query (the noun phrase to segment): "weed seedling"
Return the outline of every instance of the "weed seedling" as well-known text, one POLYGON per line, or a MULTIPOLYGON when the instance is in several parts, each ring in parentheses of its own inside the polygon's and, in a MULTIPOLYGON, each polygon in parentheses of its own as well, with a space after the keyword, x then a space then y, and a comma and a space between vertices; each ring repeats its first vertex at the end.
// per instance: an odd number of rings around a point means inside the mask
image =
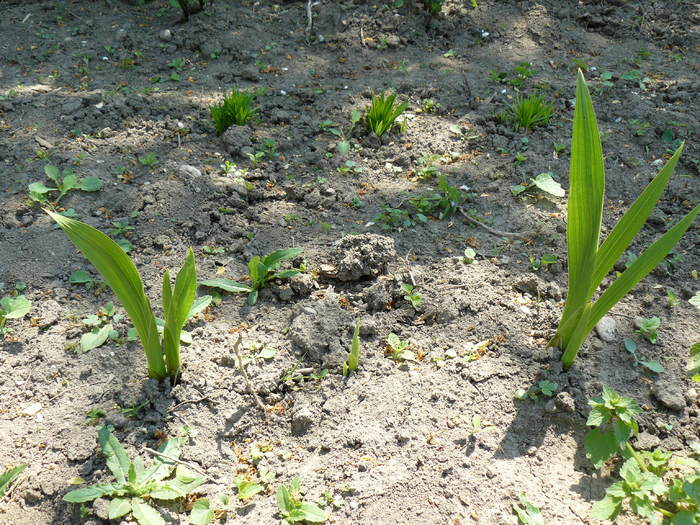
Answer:
POLYGON ((538 399, 540 394, 546 397, 552 397, 558 388, 556 383, 547 380, 543 380, 532 386, 527 390, 518 388, 514 394, 514 399, 521 400, 530 399, 534 401, 538 399))
POLYGON ((301 485, 299 477, 294 477, 291 481, 288 487, 284 485, 280 485, 277 491, 276 500, 282 519, 283 525, 287 525, 306 522, 317 523, 322 523, 326 521, 326 516, 325 512, 313 503, 304 502, 301 498, 301 485))
POLYGON ((637 332, 645 338, 652 344, 656 344, 657 338, 657 331, 660 326, 660 319, 655 316, 648 319, 640 319, 639 326, 637 332))
POLYGON ((56 187, 50 187, 41 182, 34 182, 28 185, 29 198, 35 201, 44 204, 50 202, 47 195, 51 192, 58 192, 55 198, 51 201, 55 206, 70 190, 80 190, 88 192, 98 191, 102 186, 102 180, 94 176, 90 176, 79 179, 69 167, 60 172, 56 166, 50 165, 45 165, 44 170, 47 177, 54 183, 56 187))
POLYGON ((401 290, 407 295, 404 295, 404 299, 408 301, 415 310, 416 310, 421 306, 422 302, 422 295, 414 291, 415 289, 414 285, 406 283, 401 284, 401 290))
POLYGON ((210 113, 217 135, 221 135, 232 125, 242 126, 258 112, 258 108, 253 108, 252 103, 256 97, 256 93, 233 89, 231 93, 225 96, 223 102, 210 108, 210 113))
POLYGON ((156 166, 159 162, 154 153, 149 151, 146 155, 138 158, 139 162, 142 166, 150 168, 156 166))
POLYGON ((149 378, 164 379, 167 375, 175 382, 181 373, 180 351, 180 339, 183 326, 187 319, 194 301, 196 290, 196 273, 194 253, 189 249, 183 266, 177 275, 174 290, 171 284, 169 270, 164 271, 162 287, 164 320, 162 345, 152 308, 145 293, 143 282, 134 264, 120 246, 100 231, 82 222, 45 210, 58 224, 73 243, 94 266, 120 302, 134 325, 146 353, 149 378))
POLYGON ((347 376, 352 372, 356 371, 359 365, 361 345, 359 336, 360 326, 359 321, 356 321, 352 339, 351 347, 347 361, 343 363, 342 372, 343 376, 347 376))
POLYGON ((530 267, 535 271, 537 271, 543 266, 559 262, 558 258, 554 255, 550 254, 543 254, 542 257, 538 258, 534 256, 529 256, 530 267))
POLYGON ((257 302, 259 291, 266 286, 272 279, 288 279, 300 273, 300 270, 294 268, 277 272, 278 266, 283 262, 294 258, 302 253, 302 249, 296 248, 289 248, 275 251, 271 254, 262 258, 258 256, 253 257, 248 263, 249 278, 250 284, 246 285, 240 283, 229 279, 222 278, 218 278, 201 281, 200 285, 216 288, 233 293, 248 293, 248 304, 252 306, 257 302))
POLYGON ((540 509, 529 501, 525 493, 521 493, 519 496, 519 500, 522 507, 517 504, 513 503, 513 510, 516 514, 521 525, 545 525, 544 517, 542 515, 540 509))
POLYGON ((31 307, 30 301, 23 295, 14 294, 2 297, 0 300, 0 339, 9 331, 6 325, 6 319, 19 319, 25 316, 29 311, 31 307))
POLYGON ((638 451, 628 442, 631 437, 639 434, 636 418, 642 410, 632 399, 620 396, 613 390, 604 385, 602 399, 593 399, 588 403, 593 407, 586 424, 594 428, 585 436, 584 445, 588 456, 597 470, 606 462, 620 454, 625 460, 619 471, 620 481, 613 483, 606 491, 605 497, 592 506, 591 518, 615 521, 623 509, 623 504, 640 518, 651 523, 676 524, 694 524, 700 521, 700 499, 697 494, 700 483, 700 462, 692 458, 673 458, 673 454, 659 449, 652 451, 638 451), (673 467, 683 465, 694 471, 681 477, 673 467))
POLYGON ((415 353, 408 349, 412 346, 409 340, 402 341, 396 334, 390 333, 386 339, 386 353, 390 354, 395 361, 402 361, 406 360, 415 361, 416 357, 415 353))
POLYGON ((88 327, 90 330, 82 335, 79 344, 79 352, 84 353, 100 346, 106 342, 109 338, 114 339, 118 337, 117 333, 113 328, 112 322, 118 322, 121 318, 121 314, 117 313, 113 303, 110 300, 105 307, 100 309, 97 315, 94 314, 82 319, 82 323, 88 327))
POLYGON ((372 101, 365 118, 368 130, 377 136, 380 137, 396 125, 396 120, 408 107, 408 102, 396 102, 396 93, 387 96, 383 93, 380 95, 372 97, 372 101))
POLYGON ((134 519, 141 525, 151 525, 164 522, 159 513, 150 503, 154 500, 175 500, 185 497, 199 487, 206 479, 202 476, 197 476, 182 465, 177 464, 185 438, 170 438, 160 448, 151 466, 146 469, 140 457, 131 462, 122 446, 112 432, 112 428, 103 426, 98 431, 98 440, 108 468, 116 479, 115 483, 95 485, 70 491, 63 497, 64 501, 75 503, 85 503, 101 497, 111 499, 108 510, 108 516, 110 520, 118 519, 131 513, 134 519))
POLYGON ((680 303, 680 300, 672 290, 667 290, 667 299, 666 304, 668 308, 673 308, 677 307, 680 303))
POLYGON ((659 199, 676 165, 682 150, 681 145, 661 171, 644 190, 603 242, 599 244, 605 188, 605 178, 603 156, 595 114, 583 74, 579 72, 578 77, 573 136, 572 141, 567 231, 569 282, 567 298, 557 332, 549 344, 563 349, 562 363, 566 369, 571 367, 581 345, 599 320, 660 262, 673 249, 700 211, 700 205, 696 205, 690 212, 645 251, 593 302, 592 297, 603 280, 640 230, 659 199))
POLYGON ((625 338, 623 343, 626 350, 632 355, 633 359, 633 366, 636 367, 640 364, 650 370, 656 373, 661 373, 665 371, 664 367, 660 363, 656 361, 639 361, 637 354, 637 346, 634 340, 629 338, 625 338))
POLYGON ((566 193, 559 183, 553 177, 554 173, 549 172, 539 174, 536 178, 532 179, 529 185, 524 183, 511 186, 510 189, 514 196, 522 195, 530 189, 537 188, 551 195, 558 197, 563 197, 566 193))

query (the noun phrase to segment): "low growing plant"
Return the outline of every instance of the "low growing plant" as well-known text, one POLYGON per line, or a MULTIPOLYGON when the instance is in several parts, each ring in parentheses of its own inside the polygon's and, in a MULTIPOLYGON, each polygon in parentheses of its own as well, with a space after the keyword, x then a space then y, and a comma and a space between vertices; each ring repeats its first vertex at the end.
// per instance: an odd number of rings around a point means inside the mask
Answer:
POLYGON ((282 519, 282 524, 287 525, 306 522, 315 523, 322 523, 326 521, 326 516, 325 512, 313 503, 304 502, 300 496, 301 488, 300 478, 294 477, 290 482, 288 487, 284 485, 280 485, 277 491, 276 500, 282 519))
POLYGON ((602 398, 589 401, 592 409, 586 425, 594 427, 586 436, 584 444, 589 458, 598 470, 607 461, 619 455, 625 460, 619 470, 620 481, 613 483, 606 491, 605 497, 592 506, 591 518, 615 521, 623 509, 623 504, 644 522, 656 525, 692 525, 700 522, 700 462, 690 458, 673 458, 672 453, 657 449, 653 451, 638 451, 628 441, 639 432, 636 418, 641 412, 640 407, 630 398, 621 396, 605 385, 602 398), (689 468, 692 472, 686 475, 672 467, 689 468))
POLYGON ((258 256, 253 257, 248 263, 249 278, 250 284, 246 285, 229 279, 222 278, 218 278, 201 281, 200 285, 221 289, 227 292, 238 293, 248 293, 248 304, 252 306, 257 302, 259 291, 266 286, 272 279, 288 279, 300 273, 300 270, 294 268, 277 272, 277 268, 282 262, 292 259, 300 254, 303 250, 299 248, 289 248, 275 251, 271 254, 262 258, 258 256))
POLYGON ((518 96, 508 109, 508 119, 514 127, 516 131, 532 129, 537 126, 543 126, 547 124, 553 115, 553 109, 552 104, 546 101, 544 95, 530 95, 527 97, 518 96))
POLYGON ((408 360, 412 361, 416 360, 416 356, 414 352, 409 349, 412 346, 409 340, 402 341, 399 336, 391 332, 386 339, 386 352, 396 361, 401 361, 408 360))
POLYGON ((600 246, 599 242, 604 198, 605 176, 602 149, 591 99, 583 74, 579 70, 571 154, 567 233, 568 255, 568 292, 562 316, 556 334, 548 344, 563 349, 562 361, 566 369, 571 367, 581 345, 599 320, 663 259, 675 246, 700 211, 700 205, 695 206, 689 213, 647 249, 593 302, 592 297, 606 276, 644 224, 659 198, 674 169, 682 150, 682 144, 665 166, 646 188, 610 233, 600 246))
POLYGON ((415 291, 415 286, 411 284, 407 283, 401 284, 401 290, 407 295, 404 295, 404 299, 408 301, 415 310, 416 310, 421 306, 422 302, 422 295, 415 291))
POLYGON ((256 114, 258 109, 251 106, 256 97, 256 93, 235 89, 225 96, 223 102, 210 108, 210 113, 217 135, 222 135, 227 129, 233 125, 242 126, 256 114))
POLYGON ((36 202, 45 203, 51 202, 57 204, 70 190, 79 190, 89 192, 98 191, 103 185, 102 180, 95 176, 91 176, 80 178, 68 167, 61 172, 55 165, 45 165, 44 170, 46 175, 55 185, 55 187, 47 186, 42 182, 32 182, 28 187, 29 197, 36 202), (48 197, 51 192, 57 192, 55 198, 51 200, 48 197))
POLYGON ((0 298, 0 339, 7 333, 6 321, 9 319, 20 319, 28 313, 31 307, 30 301, 23 295, 10 295, 0 298))
POLYGON ((0 499, 4 497, 12 482, 27 468, 28 464, 22 464, 15 467, 10 468, 4 471, 0 476, 0 499))
POLYGON ((100 498, 107 498, 111 499, 108 509, 108 516, 110 520, 118 519, 130 513, 140 525, 159 525, 165 523, 158 510, 149 503, 154 500, 174 500, 182 498, 191 493, 205 481, 205 477, 195 475, 184 466, 177 464, 185 438, 171 438, 163 443, 151 466, 146 469, 140 457, 131 461, 122 446, 112 432, 112 427, 101 426, 98 432, 98 441, 108 467, 116 479, 115 483, 95 485, 70 491, 63 497, 64 501, 75 503, 84 503, 100 498), (174 470, 175 476, 171 478, 174 470))
POLYGON ((149 377, 161 380, 168 376, 175 382, 181 374, 180 349, 180 339, 183 326, 187 319, 194 301, 196 292, 196 273, 194 253, 189 249, 182 268, 177 275, 174 290, 171 285, 169 270, 164 271, 162 287, 163 312, 165 317, 162 344, 149 300, 145 294, 143 283, 137 269, 126 253, 110 238, 95 228, 76 220, 45 210, 50 216, 63 230, 66 235, 93 265, 124 308, 135 327, 146 354, 149 377))
POLYGON ((656 344, 657 338, 658 336, 657 331, 660 326, 660 319, 655 316, 648 319, 641 319, 639 323, 638 330, 635 331, 640 334, 652 344, 656 344))
POLYGON ((372 101, 365 118, 367 127, 369 131, 380 137, 395 126, 396 120, 408 107, 408 102, 396 102, 396 93, 386 96, 383 92, 381 95, 371 97, 372 101))

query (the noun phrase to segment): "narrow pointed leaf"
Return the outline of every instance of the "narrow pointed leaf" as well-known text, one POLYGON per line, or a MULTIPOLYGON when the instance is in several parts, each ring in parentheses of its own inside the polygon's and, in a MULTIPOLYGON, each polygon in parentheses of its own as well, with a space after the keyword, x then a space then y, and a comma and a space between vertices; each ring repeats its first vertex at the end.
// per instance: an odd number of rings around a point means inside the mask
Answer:
POLYGON ((114 484, 104 484, 102 485, 95 485, 88 487, 77 489, 69 492, 63 497, 63 501, 74 503, 83 503, 91 501, 103 496, 108 496, 121 492, 119 486, 114 484))
POLYGON ((5 470, 0 476, 0 499, 4 496, 7 489, 12 481, 27 468, 28 464, 24 464, 5 470))
POLYGON ((600 297, 593 305, 591 317, 588 323, 590 331, 604 315, 642 279, 658 265, 677 243, 692 223, 700 211, 700 205, 697 206, 653 244, 643 252, 635 262, 631 264, 600 297))
POLYGON ((675 167, 683 149, 683 145, 681 145, 664 167, 639 196, 610 233, 600 247, 595 259, 595 268, 593 273, 592 282, 593 289, 589 290, 591 295, 616 262, 629 246, 633 239, 641 229, 654 208, 674 171, 675 167))
POLYGON ((180 335, 193 303, 196 292, 196 270, 194 256, 191 247, 188 252, 184 263, 176 278, 175 288, 172 293, 172 299, 165 313, 164 342, 165 357, 168 374, 172 377, 177 377, 180 372, 180 335))
POLYGON ((107 465, 119 484, 124 484, 128 478, 128 474, 130 465, 130 461, 127 454, 118 440, 111 432, 111 427, 101 426, 98 432, 98 440, 107 465))
POLYGON ((288 248, 278 250, 267 256, 263 259, 263 263, 270 269, 275 269, 278 264, 283 261, 287 260, 292 259, 302 253, 303 250, 299 248, 288 248))
POLYGON ((149 300, 145 294, 142 280, 132 261, 116 243, 103 233, 81 222, 46 210, 52 219, 60 226, 68 237, 93 265, 121 303, 129 316, 137 331, 147 357, 149 377, 161 379, 167 376, 159 338, 149 300))
POLYGON ((219 278, 211 279, 198 282, 201 285, 216 288, 218 288, 227 292, 236 293, 247 293, 251 291, 250 287, 229 279, 219 278))

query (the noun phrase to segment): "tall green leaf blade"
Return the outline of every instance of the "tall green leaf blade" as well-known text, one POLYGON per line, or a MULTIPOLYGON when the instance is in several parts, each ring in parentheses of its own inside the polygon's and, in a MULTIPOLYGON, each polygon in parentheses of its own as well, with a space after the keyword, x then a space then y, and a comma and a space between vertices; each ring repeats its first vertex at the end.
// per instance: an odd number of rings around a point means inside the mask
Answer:
POLYGON ((607 237, 599 249, 595 262, 590 292, 591 296, 615 263, 628 247, 636 235, 641 229, 654 208, 674 171, 678 160, 683 150, 683 144, 681 144, 666 165, 648 185, 627 211, 607 237))
POLYGON ((149 300, 145 294, 142 280, 132 261, 118 245, 106 235, 92 227, 79 221, 45 210, 62 229, 68 237, 99 272, 105 282, 112 290, 125 309, 136 329, 145 351, 148 363, 148 373, 150 377, 161 379, 167 376, 159 338, 149 300))
POLYGON ((129 473, 129 468, 131 463, 125 451, 118 440, 111 432, 111 427, 101 426, 98 432, 98 441, 101 448, 102 452, 105 457, 107 466, 113 474, 119 484, 125 484, 129 473))
MULTIPOLYGON (((605 180, 605 175, 602 151, 595 114, 590 95, 581 71, 579 70, 577 84, 570 167, 570 194, 568 203, 567 236, 569 274, 568 293, 562 320, 566 319, 568 312, 576 310, 591 298, 589 294, 601 227, 605 180)), ((564 345, 568 338, 564 333, 564 345)))
POLYGON ((186 322, 196 294, 196 269, 194 255, 190 247, 184 263, 177 276, 172 296, 172 301, 165 315, 164 344, 166 363, 169 376, 176 378, 180 372, 180 358, 179 354, 180 342, 180 335, 183 327, 186 322))
POLYGON ((659 264, 677 243, 692 223, 700 211, 700 203, 659 239, 644 251, 635 262, 630 265, 600 297, 593 305, 591 317, 588 322, 589 330, 592 330, 599 320, 640 281, 659 264))

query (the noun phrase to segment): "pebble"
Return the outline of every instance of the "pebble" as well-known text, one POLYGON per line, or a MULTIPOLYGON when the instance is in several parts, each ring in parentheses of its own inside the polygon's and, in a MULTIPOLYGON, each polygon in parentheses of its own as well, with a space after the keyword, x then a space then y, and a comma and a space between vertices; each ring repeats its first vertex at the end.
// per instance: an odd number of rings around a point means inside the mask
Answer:
POLYGON ((183 175, 188 176, 192 178, 198 178, 202 175, 201 171, 197 168, 191 165, 183 164, 177 168, 179 173, 183 175))
POLYGON ((616 323, 615 319, 609 316, 605 316, 596 324, 595 328, 596 332, 601 340, 608 342, 613 342, 616 338, 616 323))
POLYGON ((309 431, 315 419, 313 412, 310 407, 303 405, 296 410, 292 416, 291 426, 293 434, 304 434, 309 431))
POLYGON ((651 391, 652 395, 663 405, 672 410, 679 411, 685 408, 686 404, 684 396, 678 385, 663 381, 659 381, 652 386, 651 391))
POLYGON ((165 29, 159 32, 159 39, 162 41, 166 42, 171 40, 173 35, 172 36, 172 32, 168 29, 165 29))

